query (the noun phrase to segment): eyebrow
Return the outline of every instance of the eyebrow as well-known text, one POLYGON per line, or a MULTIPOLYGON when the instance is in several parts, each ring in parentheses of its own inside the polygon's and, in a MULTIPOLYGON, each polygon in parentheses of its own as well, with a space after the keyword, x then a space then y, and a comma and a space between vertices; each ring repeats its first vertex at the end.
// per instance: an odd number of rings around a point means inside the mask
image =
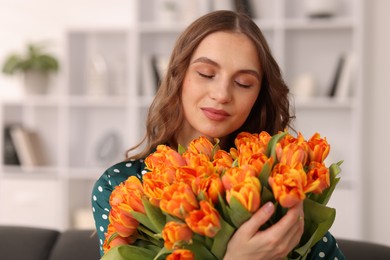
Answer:
MULTIPOLYGON (((206 57, 200 57, 196 59, 190 64, 199 63, 206 63, 217 67, 220 68, 220 65, 216 62, 215 61, 210 59, 206 57)), ((250 74, 254 76, 260 81, 261 81, 261 77, 259 73, 255 70, 247 69, 242 69, 244 70, 239 70, 239 73, 243 73, 250 74)))

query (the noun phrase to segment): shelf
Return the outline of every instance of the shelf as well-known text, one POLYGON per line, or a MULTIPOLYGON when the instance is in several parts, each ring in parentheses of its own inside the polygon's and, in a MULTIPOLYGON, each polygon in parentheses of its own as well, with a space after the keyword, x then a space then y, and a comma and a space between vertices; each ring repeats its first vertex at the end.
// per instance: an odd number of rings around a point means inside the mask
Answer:
POLYGON ((354 25, 354 21, 350 18, 337 18, 321 19, 299 18, 289 18, 291 19, 287 19, 284 23, 284 27, 288 30, 316 30, 325 29, 329 30, 346 29, 353 29, 355 24, 354 25))
POLYGON ((2 173, 3 177, 12 178, 41 178, 45 179, 47 178, 54 179, 59 177, 60 173, 60 167, 46 166, 27 167, 23 166, 12 166, 4 165, 2 169, 2 173))
POLYGON ((121 96, 107 96, 109 95, 103 96, 95 96, 77 95, 73 95, 69 97, 69 104, 70 106, 79 107, 119 107, 126 106, 126 101, 127 97, 125 95, 121 96))
POLYGON ((18 99, 8 100, 0 100, 0 104, 1 102, 3 106, 29 106, 46 107, 63 105, 64 103, 64 98, 62 98, 56 95, 27 95, 29 96, 24 96, 18 99))
POLYGON ((67 177, 72 180, 87 180, 96 181, 110 165, 108 165, 104 167, 79 167, 71 168, 69 169, 70 173, 67 177))
POLYGON ((144 33, 151 34, 155 33, 162 34, 168 33, 173 34, 178 34, 186 28, 187 24, 180 22, 176 24, 163 24, 156 22, 143 22, 139 24, 139 28, 138 29, 139 33, 144 33))
POLYGON ((356 100, 353 98, 340 99, 328 97, 317 97, 315 98, 296 98, 292 101, 294 102, 295 100, 295 107, 298 109, 352 109, 356 107, 356 100))

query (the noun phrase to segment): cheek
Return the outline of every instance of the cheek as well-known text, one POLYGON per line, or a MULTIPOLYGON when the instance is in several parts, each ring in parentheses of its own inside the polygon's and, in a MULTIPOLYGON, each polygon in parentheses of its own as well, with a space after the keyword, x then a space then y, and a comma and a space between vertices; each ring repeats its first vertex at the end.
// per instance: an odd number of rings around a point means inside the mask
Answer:
POLYGON ((241 114, 246 116, 245 118, 248 116, 256 102, 258 94, 258 92, 254 92, 252 95, 242 96, 241 97, 239 102, 237 103, 241 104, 239 106, 240 111, 241 109, 241 114))
POLYGON ((187 78, 189 77, 185 77, 183 81, 182 90, 182 95, 181 93, 182 99, 183 101, 189 99, 187 98, 191 96, 190 90, 191 92, 191 83, 190 79, 187 78))

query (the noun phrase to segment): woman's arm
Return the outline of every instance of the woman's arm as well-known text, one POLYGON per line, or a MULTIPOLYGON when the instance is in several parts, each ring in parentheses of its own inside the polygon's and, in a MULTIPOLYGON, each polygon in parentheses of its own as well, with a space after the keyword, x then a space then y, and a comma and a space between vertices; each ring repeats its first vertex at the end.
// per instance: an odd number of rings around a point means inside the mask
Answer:
POLYGON ((243 260, 264 259, 281 259, 287 255, 299 242, 304 230, 303 211, 303 204, 299 203, 295 206, 289 209, 286 215, 279 221, 267 229, 259 232, 260 227, 267 222, 274 212, 275 209, 272 203, 268 202, 263 206, 246 222, 238 229, 231 239, 228 245, 224 260, 237 259, 243 260))
POLYGON ((110 196, 114 188, 121 183, 131 176, 136 176, 141 180, 144 169, 144 165, 142 160, 135 161, 121 162, 111 167, 105 171, 102 175, 96 182, 93 188, 92 193, 92 206, 93 214, 95 221, 96 230, 99 238, 100 252, 103 256, 103 251, 102 247, 105 239, 105 235, 109 222, 109 212, 111 208, 109 202, 110 196))
POLYGON ((100 254, 103 255, 103 248, 102 248, 105 238, 105 233, 107 229, 109 222, 108 218, 110 209, 111 207, 109 203, 109 198, 113 189, 110 183, 109 176, 106 171, 98 180, 95 184, 92 191, 92 205, 93 215, 95 222, 96 230, 99 238, 100 254))

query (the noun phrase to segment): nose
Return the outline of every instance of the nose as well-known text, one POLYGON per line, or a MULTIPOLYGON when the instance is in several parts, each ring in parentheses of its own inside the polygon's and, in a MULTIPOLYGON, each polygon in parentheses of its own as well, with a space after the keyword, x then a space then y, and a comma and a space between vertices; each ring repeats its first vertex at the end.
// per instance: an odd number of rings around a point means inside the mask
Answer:
POLYGON ((210 87, 209 95, 211 99, 215 100, 219 103, 228 103, 232 101, 232 84, 229 80, 225 79, 219 79, 221 80, 216 80, 210 87))

